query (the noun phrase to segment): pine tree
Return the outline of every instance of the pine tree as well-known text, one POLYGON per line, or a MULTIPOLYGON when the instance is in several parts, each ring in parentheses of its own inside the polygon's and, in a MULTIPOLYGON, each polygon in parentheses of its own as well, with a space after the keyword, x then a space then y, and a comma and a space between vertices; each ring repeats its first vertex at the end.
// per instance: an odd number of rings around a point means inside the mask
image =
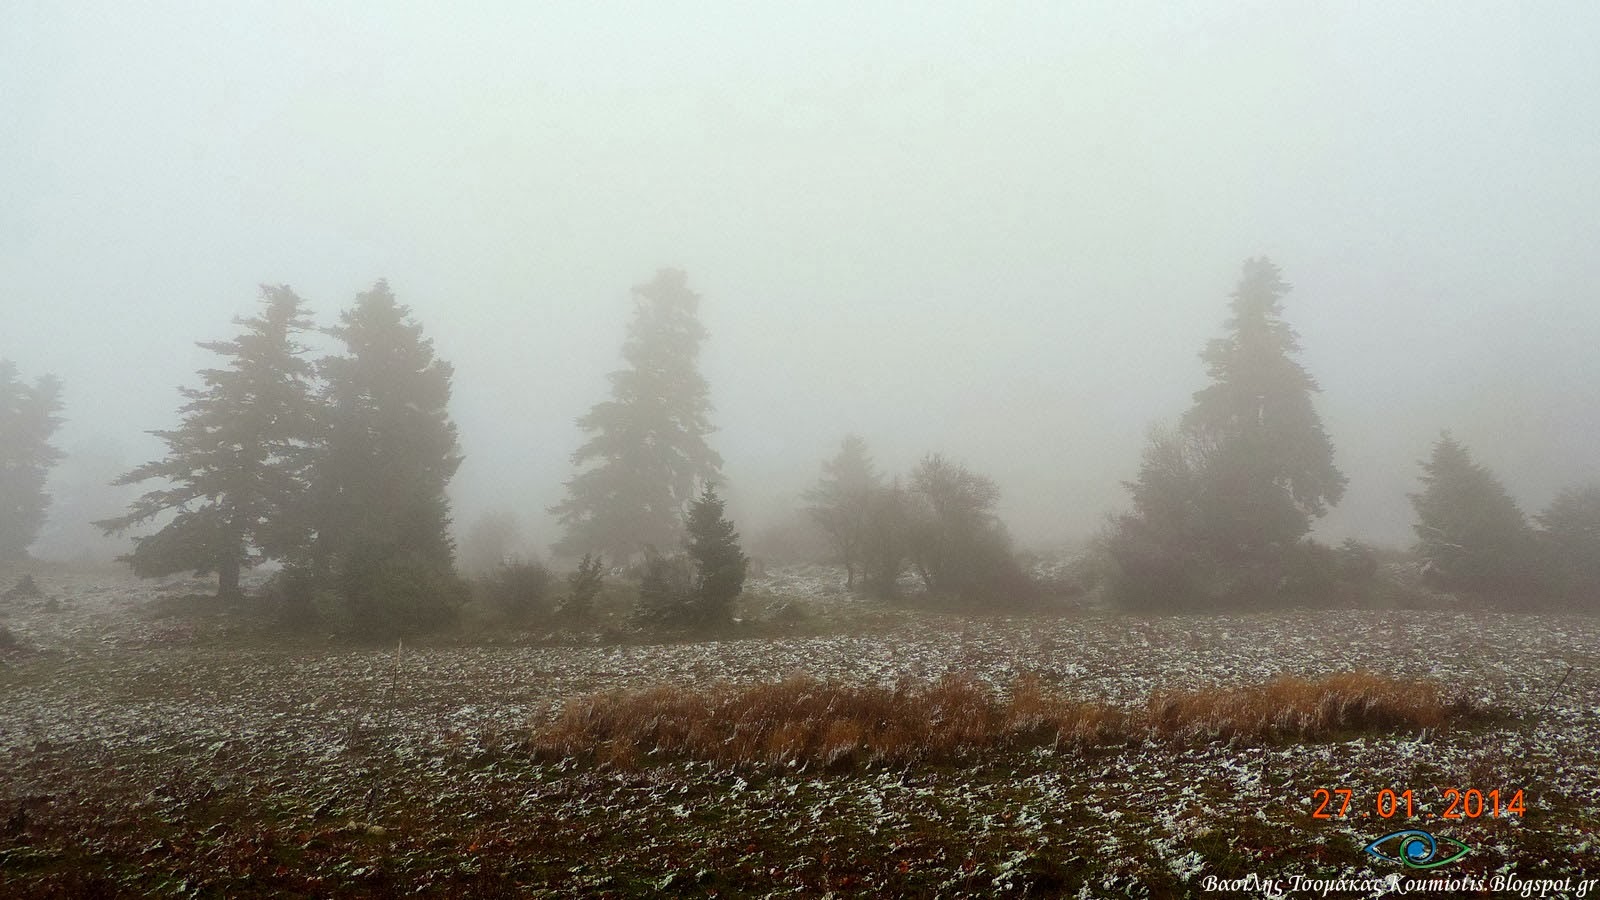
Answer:
POLYGON ((332 584, 351 606, 359 626, 406 631, 433 627, 449 614, 447 594, 456 593, 447 486, 460 464, 456 428, 448 414, 453 367, 434 355, 432 343, 382 280, 360 295, 329 332, 346 346, 344 355, 322 359, 323 393, 322 445, 317 454, 306 517, 315 533, 307 563, 317 582, 332 584))
POLYGON ((686 550, 693 567, 693 576, 689 624, 701 627, 731 624, 734 602, 742 591, 749 559, 743 554, 734 525, 724 515, 725 503, 717 494, 713 485, 708 483, 700 496, 691 502, 686 525, 686 550))
POLYGON ((227 368, 201 370, 202 388, 183 388, 182 422, 177 429, 151 432, 167 444, 167 456, 131 470, 114 483, 122 486, 160 478, 169 486, 148 492, 133 502, 124 516, 95 523, 108 533, 119 533, 175 510, 175 517, 156 533, 134 538, 134 550, 123 558, 140 577, 155 577, 189 569, 199 574, 218 573, 218 597, 237 596, 241 570, 287 554, 299 539, 286 525, 287 513, 303 488, 310 443, 314 434, 310 396, 312 369, 296 336, 310 328, 299 298, 286 286, 264 287, 260 315, 234 321, 245 329, 235 340, 198 344, 228 360, 227 368))
POLYGON ((1136 481, 1129 483, 1135 510, 1114 519, 1103 544, 1113 564, 1111 587, 1119 605, 1144 608, 1278 602, 1302 556, 1317 552, 1303 543, 1312 521, 1342 498, 1347 479, 1334 465, 1332 444, 1312 403, 1317 384, 1293 357, 1301 350, 1296 334, 1282 317, 1282 299, 1289 289, 1276 266, 1263 258, 1246 261, 1241 279, 1233 293, 1224 337, 1209 342, 1201 355, 1213 383, 1194 394, 1194 403, 1176 430, 1152 434, 1136 481))
POLYGON ((1416 551, 1435 581, 1453 589, 1472 591, 1527 590, 1532 572, 1533 534, 1520 508, 1492 472, 1473 460, 1468 449, 1446 431, 1434 445, 1429 459, 1421 463, 1423 491, 1409 495, 1419 520, 1414 527, 1419 539, 1416 551))
POLYGON ((845 437, 837 456, 822 463, 823 475, 816 486, 805 494, 810 515, 824 533, 847 572, 847 590, 855 590, 857 573, 861 566, 875 492, 881 489, 881 480, 868 453, 865 440, 854 434, 845 437))
POLYGON ((577 421, 590 438, 572 455, 573 465, 584 468, 567 483, 568 499, 551 509, 566 530, 555 550, 572 556, 596 551, 616 560, 627 560, 642 551, 676 545, 681 534, 683 513, 698 484, 719 478, 721 459, 705 442, 710 431, 708 387, 695 365, 705 332, 696 315, 700 297, 688 289, 684 272, 665 268, 650 282, 634 289, 636 308, 622 351, 627 367, 611 374, 612 396, 577 421))
POLYGON ((22 381, 15 366, 7 360, 0 360, 0 562, 24 559, 44 523, 51 498, 44 488, 51 467, 61 458, 61 453, 48 442, 59 425, 61 382, 53 376, 41 376, 30 385, 22 381))
POLYGON ((1195 394, 1194 404, 1182 420, 1183 429, 1206 445, 1206 475, 1199 526, 1219 552, 1243 559, 1271 559, 1309 531, 1311 519, 1322 515, 1343 496, 1347 478, 1334 465, 1332 444, 1313 405, 1312 394, 1320 390, 1315 381, 1292 357, 1301 350, 1296 333, 1282 318, 1282 298, 1290 290, 1277 267, 1264 258, 1246 261, 1242 277, 1232 296, 1226 336, 1210 342, 1201 355, 1213 383, 1195 394))

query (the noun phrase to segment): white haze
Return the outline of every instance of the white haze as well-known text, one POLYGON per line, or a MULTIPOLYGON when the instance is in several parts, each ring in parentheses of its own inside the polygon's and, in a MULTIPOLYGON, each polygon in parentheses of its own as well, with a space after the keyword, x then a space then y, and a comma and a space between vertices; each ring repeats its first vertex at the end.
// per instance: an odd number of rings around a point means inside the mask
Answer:
POLYGON ((1124 500, 1148 426, 1179 415, 1205 377, 1196 353, 1221 328, 1226 297, 1246 256, 1269 255, 1296 287, 1286 303, 1351 489, 1322 532, 1405 542, 1417 461, 1441 428, 1451 427, 1533 512, 1564 484, 1600 478, 1600 252, 1600 67, 1593 56, 1600 10, 1594 3, 1216 4, 432 4, 23 2, 0 9, 0 357, 65 378, 67 473, 103 473, 108 452, 129 466, 161 452, 145 430, 174 424, 178 387, 211 361, 192 342, 229 337, 263 282, 292 284, 328 323, 357 292, 386 276, 457 370, 454 409, 467 459, 454 485, 458 523, 504 505, 544 544, 579 435, 572 421, 605 394, 630 308, 629 289, 666 264, 687 269, 711 337, 703 353, 730 490, 747 532, 791 505, 847 431, 861 432, 890 471, 939 450, 997 478, 1012 528, 1029 543, 1082 538, 1124 500))

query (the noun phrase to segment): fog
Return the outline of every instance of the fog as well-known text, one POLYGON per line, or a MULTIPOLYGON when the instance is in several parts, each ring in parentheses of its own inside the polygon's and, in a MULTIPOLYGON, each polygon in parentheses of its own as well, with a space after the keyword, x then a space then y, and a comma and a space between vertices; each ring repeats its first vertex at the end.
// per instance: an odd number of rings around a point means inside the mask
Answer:
MULTIPOLYGON (((162 454, 147 430, 176 424, 177 391, 214 359, 193 342, 230 337, 264 282, 292 284, 323 322, 383 276, 456 368, 453 408, 467 459, 452 486, 458 524, 496 507, 514 508, 534 542, 546 545, 580 434, 573 420, 606 395, 631 305, 629 289, 668 264, 688 270, 710 337, 703 352, 732 507, 748 533, 792 506, 846 432, 861 433, 890 472, 938 450, 999 482, 1003 514, 1023 544, 1081 540, 1122 505, 1149 426, 1178 417, 1206 379, 1197 352, 1221 331, 1227 296, 1246 257, 1269 255, 1295 287, 1285 302, 1350 490, 1319 532, 1405 543, 1418 460, 1448 427, 1534 512, 1563 485, 1600 478, 1600 253, 1600 70, 1592 56, 1600 9, 1592 4, 1093 4, 864 6, 860 4, 481 4, 469 12, 393 5, 21 3, 0 9, 0 357, 65 379, 65 424, 55 443, 74 452, 57 474, 58 509, 113 515, 127 494, 106 493, 110 508, 86 510, 78 483, 162 454)), ((37 548, 70 559, 72 537, 37 548)), ((73 523, 52 521, 50 535, 80 534, 73 523)))

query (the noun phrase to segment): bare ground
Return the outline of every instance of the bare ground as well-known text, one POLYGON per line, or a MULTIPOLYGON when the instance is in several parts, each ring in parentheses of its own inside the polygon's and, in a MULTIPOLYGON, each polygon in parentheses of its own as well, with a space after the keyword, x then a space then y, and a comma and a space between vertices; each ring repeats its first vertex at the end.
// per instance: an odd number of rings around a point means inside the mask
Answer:
POLYGON ((21 646, 0 652, 0 896, 237 895, 713 895, 1180 896, 1197 892, 1205 876, 1286 875, 1381 878, 1404 870, 1363 853, 1368 842, 1402 828, 1425 828, 1471 847, 1451 874, 1546 876, 1600 871, 1599 619, 1437 611, 1335 611, 1142 619, 1093 614, 969 618, 855 606, 807 572, 775 572, 758 587, 761 603, 791 597, 811 612, 811 625, 718 641, 640 644, 549 637, 439 640, 406 649, 357 647, 314 635, 270 640, 247 613, 213 611, 193 597, 205 583, 140 584, 119 573, 34 567, 45 597, 0 602, 0 619, 21 646), (962 671, 1001 687, 1032 673, 1060 692, 1136 705, 1156 689, 1256 683, 1284 673, 1312 676, 1360 668, 1398 677, 1432 677, 1451 691, 1509 714, 1501 721, 1439 734, 1406 733, 1317 742, 1162 744, 1010 754, 952 765, 838 771, 747 771, 677 760, 617 772, 570 760, 538 761, 525 745, 528 729, 575 695, 610 688, 762 681, 796 673, 868 683, 962 671), (1523 793, 1526 814, 1447 819, 1449 789, 1523 793), (1344 818, 1314 819, 1316 789, 1351 789, 1353 801, 1344 818), (1413 816, 1381 817, 1377 795, 1412 791, 1413 816))

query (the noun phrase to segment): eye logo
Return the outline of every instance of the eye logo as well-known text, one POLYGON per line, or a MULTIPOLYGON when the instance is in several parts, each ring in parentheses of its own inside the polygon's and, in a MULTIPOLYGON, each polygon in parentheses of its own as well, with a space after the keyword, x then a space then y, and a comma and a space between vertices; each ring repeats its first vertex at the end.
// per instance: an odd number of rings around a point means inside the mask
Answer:
POLYGON ((1436 837, 1425 831, 1412 829, 1394 832, 1377 839, 1364 848, 1366 852, 1375 857, 1389 862, 1400 863, 1412 869, 1433 869, 1456 861, 1468 854, 1469 848, 1464 843, 1449 837, 1436 837), (1380 846, 1394 841, 1393 852, 1385 852, 1380 846), (1440 841, 1446 844, 1441 855, 1440 841))

